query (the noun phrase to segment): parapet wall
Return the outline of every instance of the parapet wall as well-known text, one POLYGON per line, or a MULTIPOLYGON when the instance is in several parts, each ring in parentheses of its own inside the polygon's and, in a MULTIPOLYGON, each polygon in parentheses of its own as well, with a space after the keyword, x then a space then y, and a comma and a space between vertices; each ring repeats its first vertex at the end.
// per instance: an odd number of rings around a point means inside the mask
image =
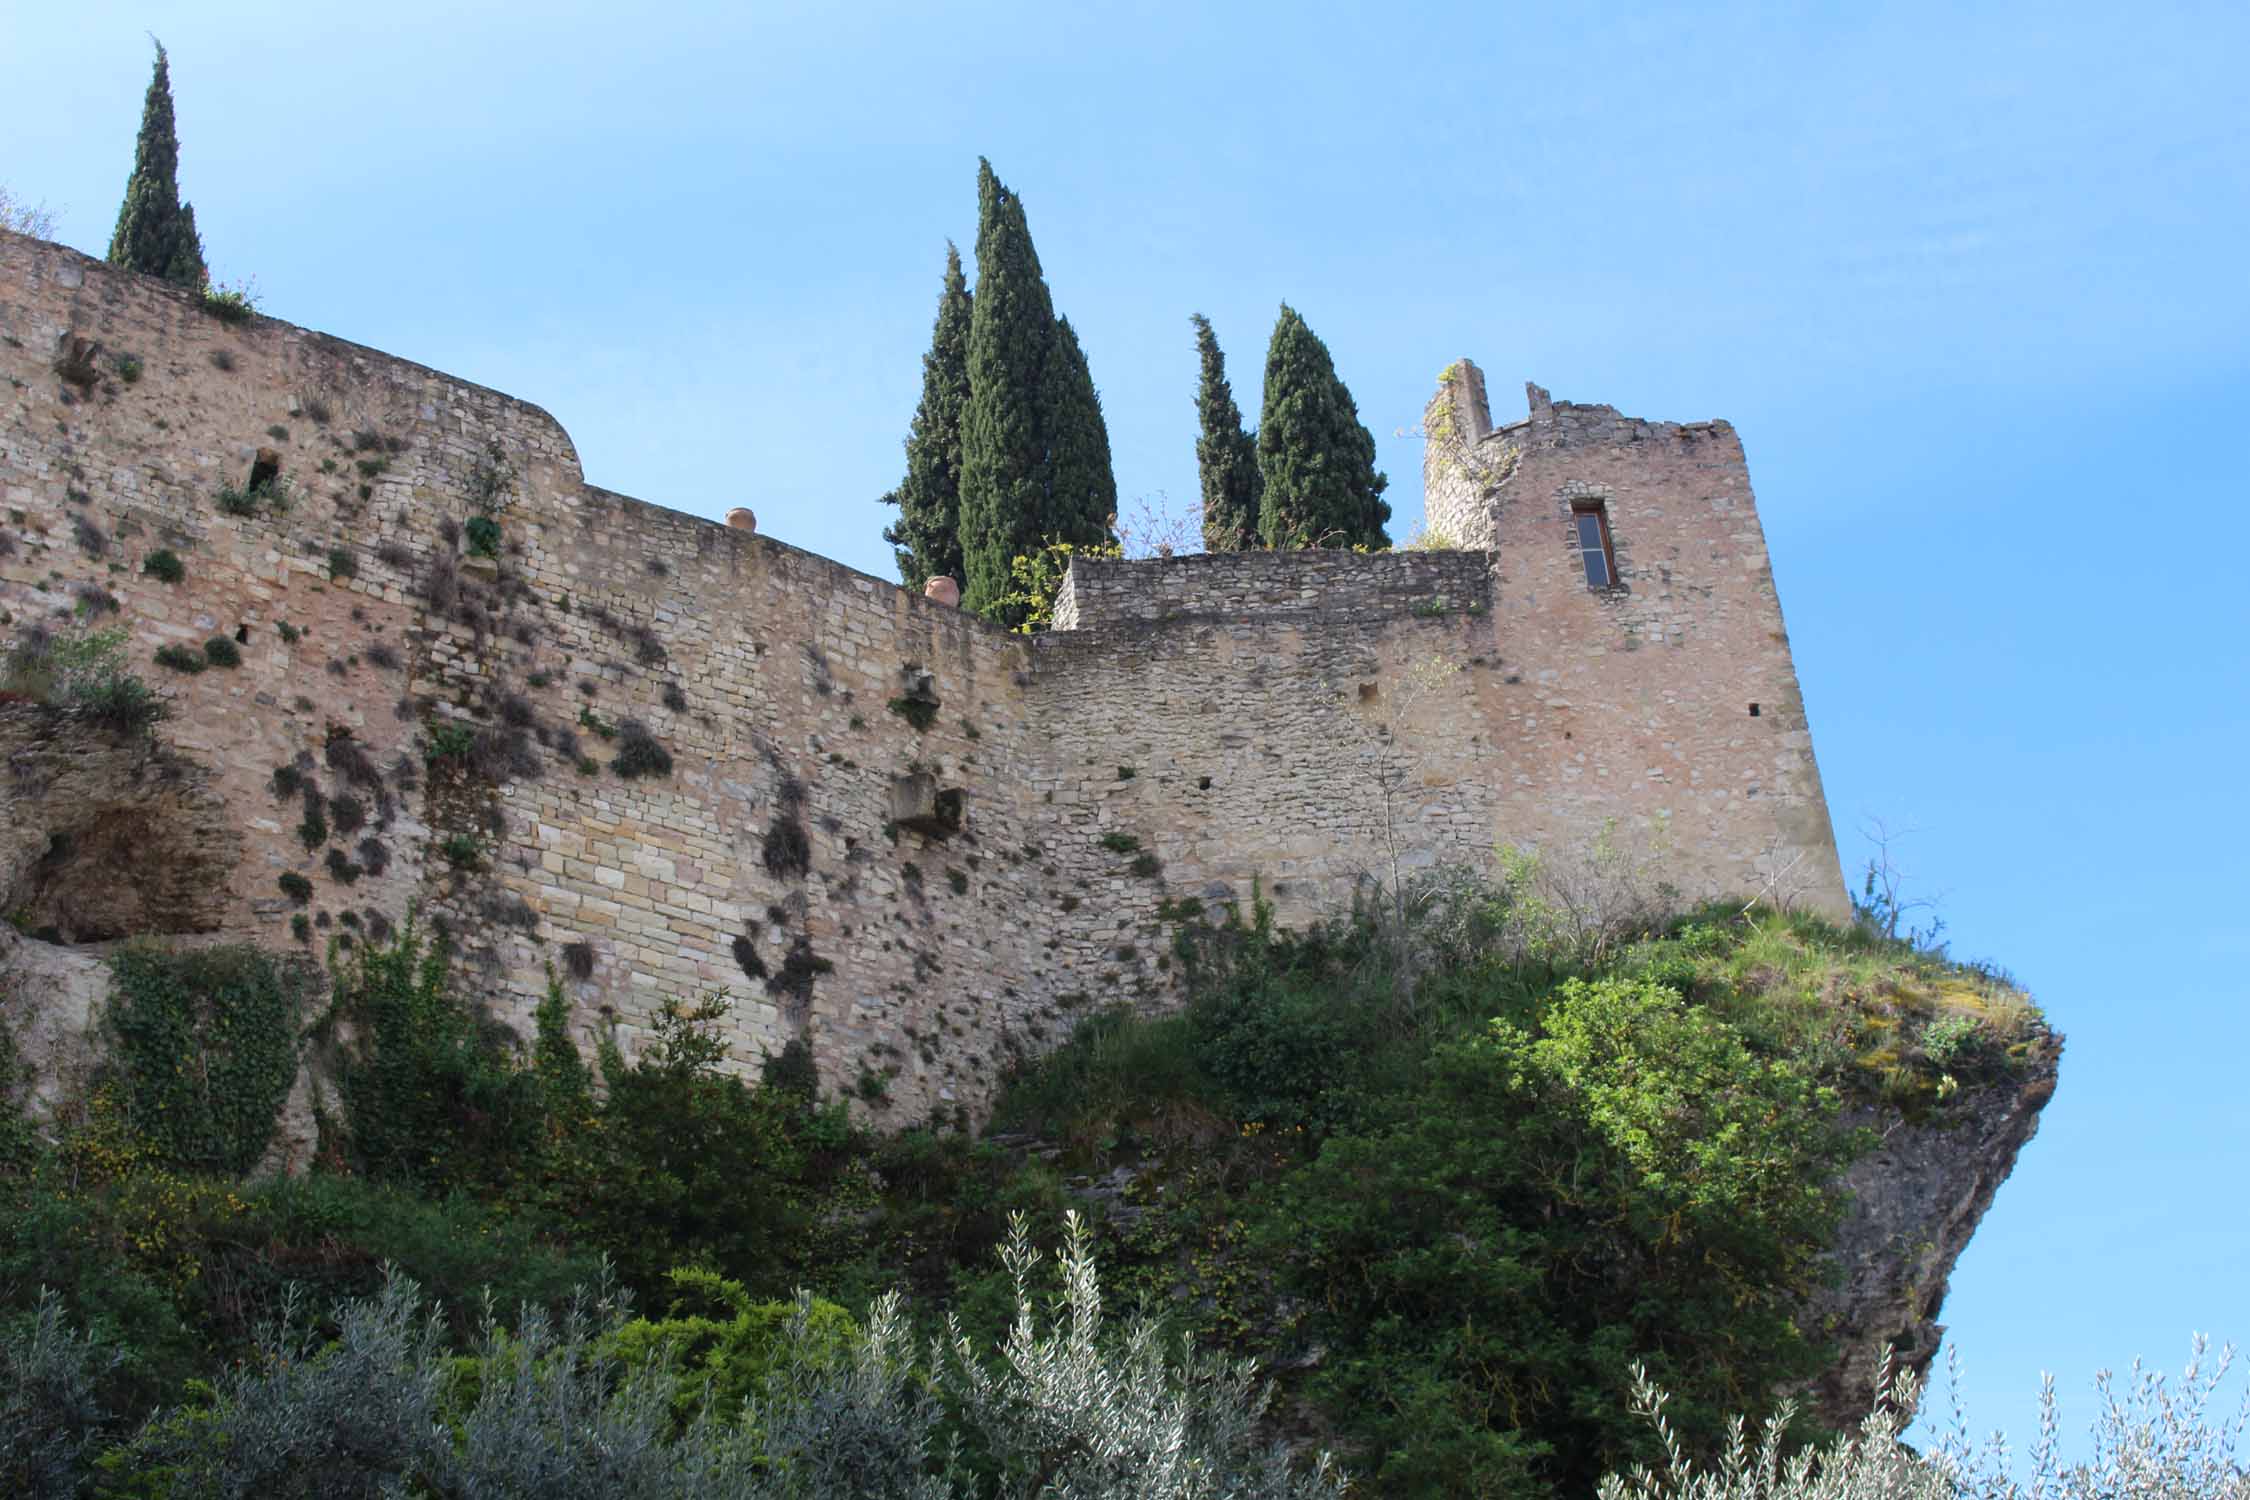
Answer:
POLYGON ((1056 630, 1093 629, 1121 623, 1295 615, 1346 618, 1454 611, 1481 613, 1490 605, 1490 559, 1476 552, 1401 552, 1369 555, 1316 551, 1201 554, 1134 561, 1074 559, 1053 613, 1056 630))
MULTIPOLYGON (((0 233, 0 626, 121 626, 133 665, 173 710, 157 737, 191 788, 125 811, 23 800, 0 885, 60 941, 112 935, 35 914, 81 910, 124 844, 191 863, 195 900, 160 881, 134 911, 190 913, 157 928, 323 950, 387 931, 414 909, 455 933, 471 982, 519 1028, 554 975, 583 1037, 609 1028, 631 1052, 667 998, 714 992, 731 997, 737 1066, 802 1039, 829 1083, 900 1123, 976 1114, 1013 1057, 1055 1043, 1088 1007, 1173 1001, 1172 929, 1261 881, 1290 921, 1335 911, 1364 883, 1441 861, 1487 862, 1497 841, 1566 847, 1612 820, 1669 819, 1688 893, 1755 889, 1773 852, 1827 865, 1822 904, 1843 901, 1782 636, 1759 645, 1769 590, 1745 482, 1663 499, 1703 548, 1663 589, 1641 583, 1672 541, 1634 522, 1631 602, 1572 600, 1538 573, 1481 490, 1492 533, 1463 553, 1245 555, 1074 565, 1052 633, 1028 639, 801 550, 586 485, 567 435, 540 409, 358 346, 260 317, 227 326, 179 291, 38 241, 0 233), (155 651, 225 638, 241 661, 187 675, 154 665, 155 651), (291 502, 218 503, 271 466, 291 502), (1715 706, 1749 695, 1779 711, 1744 723, 1715 706), (144 571, 161 549, 184 566, 176 583, 144 571), (474 552, 484 517, 499 525, 493 557, 474 552)), ((1635 494, 1605 437, 1579 479, 1635 494)))

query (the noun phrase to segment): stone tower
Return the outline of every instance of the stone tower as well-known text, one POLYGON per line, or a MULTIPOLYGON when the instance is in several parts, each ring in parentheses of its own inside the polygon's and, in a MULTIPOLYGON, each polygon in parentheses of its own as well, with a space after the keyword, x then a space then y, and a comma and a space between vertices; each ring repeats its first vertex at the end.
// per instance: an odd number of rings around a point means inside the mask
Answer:
POLYGON ((1741 442, 1726 421, 1683 424, 1626 418, 1613 407, 1559 401, 1527 382, 1527 415, 1503 427, 1493 425, 1482 373, 1466 358, 1448 367, 1426 412, 1425 480, 1431 528, 1457 547, 1492 552, 1498 644, 1517 690, 1503 831, 1533 843, 1608 818, 1647 820, 1665 829, 1688 876, 1718 889, 1793 899, 1842 919, 1850 908, 1741 442))

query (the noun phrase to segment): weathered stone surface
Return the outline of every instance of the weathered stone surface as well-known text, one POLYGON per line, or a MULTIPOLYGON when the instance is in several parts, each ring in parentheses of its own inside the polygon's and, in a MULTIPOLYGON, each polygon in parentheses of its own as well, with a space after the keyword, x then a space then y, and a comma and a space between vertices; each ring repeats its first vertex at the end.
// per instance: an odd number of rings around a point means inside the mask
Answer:
POLYGON ((1848 1114, 1846 1123, 1879 1131, 1879 1145, 1847 1170, 1844 1182, 1854 1201, 1839 1233, 1835 1255, 1844 1280, 1813 1299, 1812 1324, 1839 1344, 1839 1362, 1809 1386, 1807 1397, 1818 1419, 1839 1430, 1855 1426, 1865 1414, 1886 1347, 1917 1376, 1926 1375, 1945 1331, 1938 1320, 1952 1270, 2031 1137, 2056 1084, 2061 1044, 2053 1040, 2020 1082, 1983 1085, 1949 1105, 1941 1123, 1914 1124, 1891 1111, 1868 1106, 1848 1114))
POLYGON ((122 736, 89 726, 70 715, 29 704, 0 704, 0 774, 6 777, 6 795, 0 798, 0 908, 20 929, 66 942, 99 941, 146 933, 191 933, 217 930, 223 922, 242 839, 203 769, 139 736, 122 736))
POLYGON ((23 1106, 34 1120, 52 1119, 59 1108, 86 1098, 93 1071, 101 1056, 99 1030, 112 975, 98 953, 29 939, 0 923, 0 1026, 8 1030, 21 1062, 20 1097, 0 1103, 23 1106))

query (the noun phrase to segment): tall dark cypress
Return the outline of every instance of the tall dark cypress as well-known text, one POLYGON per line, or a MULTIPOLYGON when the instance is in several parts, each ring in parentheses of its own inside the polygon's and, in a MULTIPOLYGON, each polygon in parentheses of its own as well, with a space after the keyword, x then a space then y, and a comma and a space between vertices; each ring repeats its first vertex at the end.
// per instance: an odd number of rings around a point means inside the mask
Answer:
POLYGON ((145 99, 134 164, 107 257, 110 262, 193 289, 202 289, 209 280, 191 206, 180 202, 177 183, 178 147, 166 52, 159 42, 152 78, 145 99))
POLYGON ((1285 302, 1269 345, 1257 453, 1264 484, 1260 525, 1267 544, 1273 547, 1386 547, 1390 507, 1380 497, 1388 478, 1375 469, 1375 440, 1357 417, 1356 404, 1335 372, 1328 348, 1285 302))
POLYGON ((1208 318, 1199 313, 1192 315, 1201 366, 1197 403, 1200 427, 1196 448, 1202 493, 1204 545, 1209 552, 1252 550, 1261 546, 1260 509, 1262 483, 1254 440, 1242 429, 1241 414, 1226 376, 1224 358, 1208 318))
POLYGON ((963 413, 959 535, 963 560, 963 606, 1015 625, 999 602, 1009 589, 1011 561, 1054 539, 1091 544, 1106 539, 1114 497, 1107 438, 1090 375, 1074 337, 1056 318, 1020 201, 979 159, 978 279, 971 314, 967 364, 969 394, 963 413))
POLYGON ((898 488, 881 500, 901 507, 897 522, 884 530, 884 538, 894 546, 901 582, 916 590, 931 577, 948 576, 960 581, 963 562, 959 534, 959 504, 962 458, 962 421, 969 390, 967 357, 973 306, 957 248, 948 242, 945 273, 931 343, 923 361, 923 392, 906 441, 907 475, 898 488))
POLYGON ((1109 541, 1118 506, 1110 443, 1097 392, 1084 353, 1067 318, 1058 318, 1043 379, 1042 422, 1046 433, 1048 460, 1044 477, 1045 504, 1035 534, 1038 541, 1058 539, 1083 545, 1109 541))
POLYGON ((1046 358, 1052 346, 1054 314, 1019 199, 999 182, 984 159, 979 160, 978 282, 972 313, 968 358, 969 394, 963 417, 963 457, 959 531, 964 565, 963 608, 988 612, 1008 588, 1011 559, 1035 547, 1045 446, 1038 416, 1046 358))

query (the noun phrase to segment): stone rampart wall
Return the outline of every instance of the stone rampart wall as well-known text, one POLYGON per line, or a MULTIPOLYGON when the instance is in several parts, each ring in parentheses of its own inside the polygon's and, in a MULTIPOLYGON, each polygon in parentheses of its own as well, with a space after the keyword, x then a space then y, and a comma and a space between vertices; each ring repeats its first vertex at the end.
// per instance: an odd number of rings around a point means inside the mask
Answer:
POLYGON ((1490 855, 1495 842, 1580 843, 1605 821, 1671 810, 1689 884, 1735 890, 1754 874, 1774 808, 1796 807, 1798 845, 1834 862, 1782 637, 1761 641, 1772 591, 1731 432, 1639 443, 1675 466, 1714 456, 1711 485, 1634 490, 1629 449, 1614 431, 1555 441, 1541 491, 1513 509, 1473 495, 1493 524, 1470 553, 1253 555, 1074 565, 1055 632, 1027 639, 792 547, 586 485, 567 435, 540 409, 355 345, 263 318, 225 325, 184 294, 46 243, 0 236, 0 627, 122 627, 132 664, 173 710, 157 737, 194 794, 155 796, 84 845, 18 817, 0 886, 39 912, 85 911, 111 844, 193 862, 194 881, 151 884, 139 908, 162 928, 324 950, 385 932, 415 910, 454 933, 470 982, 519 1028, 554 974, 582 1035, 611 1027, 631 1052, 671 996, 729 995, 738 1067, 801 1038, 827 1078, 896 1122, 973 1116, 1012 1057, 1053 1044, 1088 1007, 1173 1001, 1172 928, 1261 880, 1289 921, 1335 911, 1371 876, 1490 855), (1548 575, 1562 555, 1547 532, 1569 483, 1609 484, 1636 588, 1625 600, 1576 600, 1548 575), (182 674, 153 664, 157 649, 234 642, 241 664, 182 674), (220 507, 270 465, 289 499, 220 507), (1773 717, 1741 724, 1704 703, 1761 697, 1773 717), (160 549, 180 558, 178 583, 143 571, 160 549), (668 755, 668 774, 626 774, 668 755))

